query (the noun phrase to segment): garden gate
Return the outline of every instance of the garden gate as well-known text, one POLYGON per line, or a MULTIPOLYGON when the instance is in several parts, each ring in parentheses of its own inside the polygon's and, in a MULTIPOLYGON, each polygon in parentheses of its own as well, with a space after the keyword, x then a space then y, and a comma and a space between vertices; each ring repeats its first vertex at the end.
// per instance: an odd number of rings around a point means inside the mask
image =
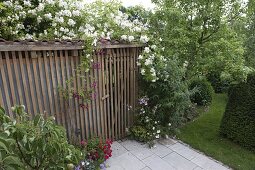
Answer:
POLYGON ((66 129, 68 137, 72 141, 76 141, 89 138, 93 136, 100 136, 106 138, 119 139, 125 136, 125 131, 132 123, 132 112, 129 108, 134 108, 136 99, 137 89, 137 74, 136 59, 142 49, 142 45, 104 45, 100 47, 100 52, 93 54, 94 63, 97 63, 98 69, 92 69, 84 75, 85 81, 75 74, 75 69, 79 65, 84 43, 80 41, 19 41, 10 42, 2 40, 0 42, 0 104, 12 118, 14 116, 11 110, 11 106, 18 104, 22 104, 26 106, 26 111, 30 114, 34 115, 39 113, 48 116, 55 116, 57 123, 63 125, 66 129), (83 88, 89 89, 92 82, 97 80, 97 94, 93 100, 89 102, 88 108, 80 107, 77 100, 68 99, 67 102, 58 92, 58 86, 66 87, 66 82, 73 76, 74 85, 74 89, 83 88))

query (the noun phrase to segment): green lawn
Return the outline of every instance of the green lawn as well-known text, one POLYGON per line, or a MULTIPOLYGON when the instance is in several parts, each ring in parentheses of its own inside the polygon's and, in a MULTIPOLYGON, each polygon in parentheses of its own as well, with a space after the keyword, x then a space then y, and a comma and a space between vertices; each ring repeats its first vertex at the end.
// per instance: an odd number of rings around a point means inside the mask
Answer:
POLYGON ((219 128, 222 116, 224 112, 227 99, 227 94, 215 94, 213 97, 213 101, 209 109, 209 111, 205 112, 204 109, 200 109, 201 114, 200 117, 181 128, 181 132, 178 136, 181 140, 189 144, 193 147, 216 159, 233 168, 233 169, 244 170, 255 170, 255 153, 243 148, 232 142, 219 136, 219 128))

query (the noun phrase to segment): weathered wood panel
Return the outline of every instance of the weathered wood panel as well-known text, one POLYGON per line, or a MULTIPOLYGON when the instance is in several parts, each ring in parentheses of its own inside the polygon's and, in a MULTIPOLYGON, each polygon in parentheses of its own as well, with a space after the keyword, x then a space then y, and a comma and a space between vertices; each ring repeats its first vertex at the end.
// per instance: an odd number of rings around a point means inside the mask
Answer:
POLYGON ((128 109, 135 106, 136 97, 137 91, 137 75, 136 60, 141 50, 141 45, 108 45, 102 46, 100 52, 95 52, 93 56, 93 63, 97 65, 97 68, 92 68, 88 73, 78 72, 76 69, 80 62, 83 48, 81 44, 74 44, 70 43, 66 44, 53 45, 47 44, 25 44, 25 45, 14 43, 4 45, 4 42, 0 42, 0 104, 12 118, 14 116, 10 108, 16 104, 22 104, 26 106, 26 111, 33 116, 40 113, 45 115, 45 117, 51 116, 55 116, 57 123, 62 125, 66 128, 69 139, 74 142, 95 136, 99 136, 116 140, 125 137, 126 129, 132 125, 132 112, 128 109), (59 94, 58 87, 61 86, 67 89, 66 81, 71 79, 74 92, 82 88, 88 91, 92 88, 92 84, 96 81, 95 94, 91 95, 92 100, 87 102, 87 107, 80 107, 84 101, 73 99, 74 98, 65 99, 59 94))

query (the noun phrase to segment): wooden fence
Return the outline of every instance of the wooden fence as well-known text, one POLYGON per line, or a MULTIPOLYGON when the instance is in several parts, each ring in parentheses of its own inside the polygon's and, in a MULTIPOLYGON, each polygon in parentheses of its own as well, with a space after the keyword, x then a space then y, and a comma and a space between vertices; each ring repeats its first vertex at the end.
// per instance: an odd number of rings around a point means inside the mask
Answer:
POLYGON ((119 139, 125 136, 125 129, 131 126, 132 122, 132 111, 129 109, 135 107, 137 88, 137 76, 136 59, 140 52, 142 47, 138 45, 106 45, 101 47, 100 53, 96 53, 92 56, 94 61, 99 67, 96 69, 91 69, 88 73, 84 73, 85 80, 76 75, 76 69, 80 62, 83 46, 82 42, 56 42, 2 42, 0 44, 0 104, 10 116, 14 116, 11 110, 11 106, 18 104, 22 104, 26 106, 26 111, 30 114, 34 115, 39 113, 48 116, 55 116, 57 123, 62 125, 66 128, 69 139, 75 141, 89 138, 93 136, 100 136, 106 138, 119 139), (89 103, 88 108, 80 107, 79 101, 73 99, 65 100, 59 93, 58 86, 66 87, 66 82, 73 76, 73 86, 76 90, 81 88, 90 89, 90 84, 96 80, 98 82, 96 89, 97 94, 89 103))

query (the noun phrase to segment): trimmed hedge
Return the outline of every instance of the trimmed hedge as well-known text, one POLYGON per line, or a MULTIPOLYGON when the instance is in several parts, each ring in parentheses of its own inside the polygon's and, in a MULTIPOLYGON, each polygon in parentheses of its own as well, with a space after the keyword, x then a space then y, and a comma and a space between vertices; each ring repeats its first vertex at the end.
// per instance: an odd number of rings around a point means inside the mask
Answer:
POLYGON ((238 143, 243 146, 247 147, 250 149, 255 150, 255 74, 249 75, 246 83, 241 83, 237 85, 232 86, 229 90, 229 98, 223 118, 221 124, 220 131, 221 135, 230 139, 238 143))
POLYGON ((196 79, 192 80, 189 86, 189 90, 194 90, 192 89, 197 88, 197 91, 193 94, 192 94, 190 98, 192 102, 197 104, 198 105, 203 105, 201 106, 209 105, 211 103, 212 99, 213 89, 210 83, 205 79, 196 79))

